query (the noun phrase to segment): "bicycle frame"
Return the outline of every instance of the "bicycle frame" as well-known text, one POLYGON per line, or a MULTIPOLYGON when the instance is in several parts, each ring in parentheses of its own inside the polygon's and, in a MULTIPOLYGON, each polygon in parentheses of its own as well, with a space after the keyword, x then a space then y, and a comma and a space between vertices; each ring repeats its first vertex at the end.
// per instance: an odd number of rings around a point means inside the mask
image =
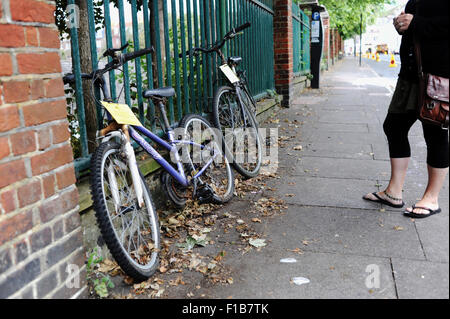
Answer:
MULTIPOLYGON (((164 106, 160 105, 165 124, 165 128, 169 141, 166 141, 144 127, 136 126, 128 126, 129 136, 151 156, 160 165, 181 185, 186 187, 191 185, 191 181, 199 178, 212 163, 218 155, 216 153, 199 172, 194 175, 192 179, 188 179, 185 173, 176 145, 185 144, 189 144, 195 147, 199 147, 201 151, 208 149, 203 145, 198 144, 191 141, 183 140, 175 140, 173 136, 173 129, 170 128, 165 111, 164 106), (175 158, 177 166, 177 170, 154 149, 138 132, 144 135, 154 142, 168 150, 175 158)), ((101 90, 105 101, 112 102, 104 76, 96 80, 94 84, 101 90)), ((106 109, 107 120, 111 121, 112 117, 106 109)))
POLYGON ((191 179, 188 179, 185 173, 182 161, 179 155, 177 145, 190 145, 198 148, 202 151, 211 149, 203 145, 187 140, 175 140, 173 137, 173 130, 169 129, 167 134, 170 142, 167 142, 149 130, 144 127, 133 126, 129 128, 130 137, 148 153, 159 164, 173 177, 177 180, 177 182, 186 187, 191 185, 192 181, 198 179, 213 162, 217 158, 218 154, 214 154, 208 161, 206 165, 201 168, 191 179), (178 171, 148 143, 138 132, 140 132, 154 142, 168 150, 174 156, 177 166, 178 171))

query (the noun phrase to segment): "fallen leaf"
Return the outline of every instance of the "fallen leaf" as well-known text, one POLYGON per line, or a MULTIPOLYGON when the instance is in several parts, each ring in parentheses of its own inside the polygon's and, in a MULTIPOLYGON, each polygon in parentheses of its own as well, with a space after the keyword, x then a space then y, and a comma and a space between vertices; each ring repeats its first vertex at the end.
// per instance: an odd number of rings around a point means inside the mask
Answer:
POLYGON ((296 248, 292 250, 287 249, 289 250, 287 251, 289 251, 300 254, 301 256, 303 253, 303 252, 300 248, 296 248))
POLYGON ((265 241, 265 239, 253 239, 253 238, 249 240, 249 243, 250 245, 258 248, 263 247, 267 245, 265 241))
POLYGON ((163 273, 167 272, 168 269, 165 267, 163 266, 159 268, 159 270, 162 274, 163 273))

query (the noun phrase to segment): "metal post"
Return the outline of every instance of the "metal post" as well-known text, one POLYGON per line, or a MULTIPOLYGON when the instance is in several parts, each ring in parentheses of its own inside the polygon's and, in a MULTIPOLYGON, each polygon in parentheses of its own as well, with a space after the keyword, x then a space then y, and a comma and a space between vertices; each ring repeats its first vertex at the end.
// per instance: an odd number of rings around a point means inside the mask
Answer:
POLYGON ((362 22, 363 16, 361 12, 360 19, 360 46, 359 63, 360 68, 362 64, 362 22))

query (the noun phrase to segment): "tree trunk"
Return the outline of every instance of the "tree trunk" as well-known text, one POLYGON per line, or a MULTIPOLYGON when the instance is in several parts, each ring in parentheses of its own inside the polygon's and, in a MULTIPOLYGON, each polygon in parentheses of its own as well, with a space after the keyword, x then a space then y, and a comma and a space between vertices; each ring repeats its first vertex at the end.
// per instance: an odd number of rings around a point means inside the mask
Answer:
MULTIPOLYGON (((80 11, 80 23, 78 31, 79 39, 79 49, 82 73, 92 73, 92 65, 90 47, 89 29, 88 20, 87 2, 84 0, 77 0, 76 3, 79 7, 80 11)), ((85 118, 88 142, 89 153, 91 153, 95 150, 96 146, 97 117, 96 104, 91 90, 92 83, 88 80, 83 80, 83 91, 85 111, 85 118)))

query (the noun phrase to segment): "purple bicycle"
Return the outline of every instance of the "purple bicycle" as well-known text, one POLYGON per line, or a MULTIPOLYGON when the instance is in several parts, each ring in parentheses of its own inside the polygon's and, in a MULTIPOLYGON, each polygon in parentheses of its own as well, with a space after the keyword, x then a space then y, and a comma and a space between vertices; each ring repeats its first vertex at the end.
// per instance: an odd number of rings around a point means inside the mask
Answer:
MULTIPOLYGON (((82 78, 90 80, 101 89, 103 99, 99 101, 105 109, 109 125, 98 132, 100 143, 91 159, 91 192, 96 216, 102 235, 111 254, 127 275, 138 281, 147 280, 156 270, 159 262, 160 234, 158 216, 153 203, 151 193, 137 164, 132 142, 136 142, 145 151, 163 168, 162 181, 171 200, 180 207, 186 203, 189 194, 201 203, 210 203, 223 204, 232 199, 234 191, 234 175, 227 157, 221 150, 223 138, 220 131, 214 129, 206 119, 196 114, 186 115, 179 123, 177 128, 172 128, 169 123, 165 107, 165 100, 175 95, 175 89, 168 87, 143 91, 143 97, 152 100, 160 111, 165 139, 160 137, 141 125, 139 121, 127 105, 113 103, 107 88, 104 74, 114 69, 118 69, 130 60, 152 53, 154 49, 145 49, 125 54, 121 53, 127 46, 118 49, 108 49, 103 56, 111 56, 111 61, 102 69, 96 70, 90 74, 83 74, 82 78), (142 135, 168 151, 172 161, 166 160, 142 135)), ((64 77, 65 83, 74 83, 75 77, 70 73, 64 77)))

